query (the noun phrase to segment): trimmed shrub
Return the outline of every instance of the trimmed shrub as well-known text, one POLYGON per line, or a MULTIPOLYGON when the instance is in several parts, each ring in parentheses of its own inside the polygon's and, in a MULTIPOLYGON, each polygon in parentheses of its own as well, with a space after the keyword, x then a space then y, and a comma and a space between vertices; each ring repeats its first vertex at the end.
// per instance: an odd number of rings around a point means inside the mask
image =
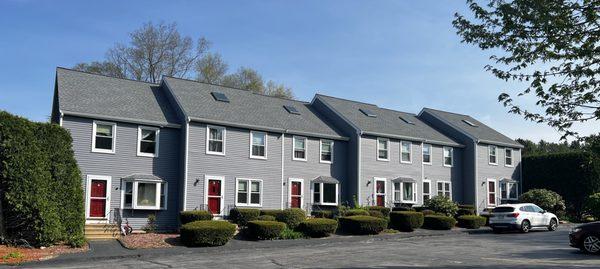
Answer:
POLYGON ((281 212, 277 214, 276 219, 277 221, 285 223, 290 229, 295 229, 300 223, 306 219, 306 213, 302 209, 296 208, 289 208, 291 209, 286 209, 281 212))
POLYGON ((286 228, 286 224, 281 222, 275 221, 269 221, 256 220, 247 222, 247 232, 249 236, 255 239, 262 240, 268 240, 275 239, 279 238, 282 232, 286 228))
POLYGON ((563 218, 565 215, 565 203, 561 196, 556 192, 544 189, 531 189, 520 196, 520 201, 524 203, 533 203, 545 210, 556 214, 559 218, 563 218))
POLYGON ((415 211, 414 209, 410 207, 398 206, 399 207, 395 207, 391 210, 394 211, 398 212, 407 211, 415 211))
POLYGON ((283 210, 273 209, 262 209, 264 210, 260 210, 260 215, 268 215, 270 216, 277 217, 277 215, 283 212, 283 210))
POLYGON ((476 213, 475 207, 472 205, 458 205, 458 210, 456 216, 469 215, 475 215, 476 213))
POLYGON ((447 216, 452 217, 456 215, 458 210, 458 208, 457 204, 452 201, 447 197, 439 195, 434 197, 433 197, 425 202, 425 206, 431 210, 435 211, 434 212, 443 214, 447 216))
POLYGON ((369 210, 369 216, 380 218, 385 218, 384 214, 380 211, 376 210, 369 210))
POLYGON ((423 225, 424 219, 424 215, 420 212, 402 211, 390 212, 390 227, 397 230, 408 232, 414 231, 415 229, 419 228, 423 225))
POLYGON ((317 210, 311 212, 311 215, 316 218, 325 218, 332 219, 334 215, 332 210, 317 210))
POLYGON ((359 216, 357 215, 368 216, 369 214, 370 213, 366 210, 362 209, 350 209, 342 212, 342 216, 346 217, 351 216, 359 216))
POLYGON ((600 193, 596 193, 591 195, 586 198, 584 206, 586 213, 590 215, 596 219, 596 220, 600 220, 600 193))
POLYGON ((308 219, 303 222, 298 226, 298 230, 302 232, 306 235, 310 237, 316 238, 321 237, 326 237, 335 232, 338 225, 337 221, 331 219, 321 218, 317 218, 313 219, 308 219))
POLYGON ((269 221, 276 221, 276 218, 274 216, 270 215, 262 215, 258 216, 256 220, 269 221))
POLYGON ((423 206, 415 206, 411 208, 413 209, 417 212, 423 212, 421 211, 425 210, 429 209, 423 206))
POLYGON ((368 206, 367 209, 369 211, 380 211, 384 217, 389 217, 389 216, 391 209, 387 207, 379 206, 368 206))
POLYGON ((279 237, 277 238, 284 240, 293 240, 298 239, 305 238, 305 235, 301 232, 291 229, 290 229, 287 227, 283 229, 279 237))
POLYGON ((226 244, 233 236, 236 230, 236 226, 228 222, 224 221, 203 220, 201 221, 196 221, 188 223, 182 226, 180 230, 180 239, 183 244, 189 247, 202 246, 220 246, 226 244))
POLYGON ((477 229, 486 224, 486 218, 481 216, 473 215, 462 215, 457 218, 457 226, 464 228, 471 229, 477 229))
POLYGON ((354 215, 356 216, 343 217, 339 218, 339 225, 341 230, 350 234, 362 235, 369 234, 377 234, 381 232, 387 228, 387 222, 385 219, 368 216, 360 215, 354 215))
POLYGON ((213 217, 211 213, 205 210, 194 210, 192 211, 183 211, 179 213, 180 220, 182 225, 195 221, 206 220, 212 220, 213 217))
POLYGON ((452 217, 439 215, 426 215, 428 216, 424 216, 424 219, 423 228, 435 230, 449 230, 453 228, 456 224, 456 220, 452 217))
POLYGON ((426 209, 422 210, 421 212, 424 216, 429 215, 437 214, 432 210, 426 209))
POLYGON ((245 226, 249 221, 256 220, 256 218, 260 215, 260 211, 258 209, 240 208, 232 208, 230 211, 229 219, 234 223, 235 223, 241 226, 245 226))

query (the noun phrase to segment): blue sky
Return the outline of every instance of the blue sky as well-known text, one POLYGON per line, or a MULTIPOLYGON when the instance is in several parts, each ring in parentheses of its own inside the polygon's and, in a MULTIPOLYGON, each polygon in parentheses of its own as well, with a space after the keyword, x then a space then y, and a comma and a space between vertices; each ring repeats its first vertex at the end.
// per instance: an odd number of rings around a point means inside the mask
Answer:
MULTIPOLYGON (((382 107, 416 113, 423 107, 428 107, 468 114, 512 137, 558 141, 559 135, 549 127, 525 121, 519 116, 508 114, 503 106, 496 101, 498 94, 509 87, 483 70, 489 55, 475 47, 461 43, 451 24, 454 12, 465 13, 465 1, 212 1, 45 1, 9 0, 0 2, 0 81, 0 109, 40 121, 46 121, 50 112, 56 66, 71 67, 76 63, 103 59, 105 52, 117 42, 128 42, 128 33, 149 21, 176 22, 181 33, 196 39, 203 36, 212 42, 212 51, 220 53, 229 64, 231 71, 245 65, 257 69, 266 80, 270 79, 290 85, 299 99, 309 101, 316 92, 376 104, 382 107)), ((584 134, 600 132, 599 122, 576 126, 584 134)), ((520 99, 522 103, 532 105, 534 100, 520 99)))

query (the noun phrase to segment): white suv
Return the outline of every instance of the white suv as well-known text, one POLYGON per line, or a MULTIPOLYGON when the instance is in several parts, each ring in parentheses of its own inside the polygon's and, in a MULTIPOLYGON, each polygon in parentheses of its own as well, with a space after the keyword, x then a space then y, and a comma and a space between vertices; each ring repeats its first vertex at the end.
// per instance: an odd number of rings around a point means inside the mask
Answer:
POLYGON ((534 204, 528 203, 522 203, 520 204, 503 204, 493 209, 489 221, 489 225, 493 230, 495 232, 499 232, 503 230, 515 229, 525 233, 529 232, 533 228, 544 228, 554 232, 558 226, 558 219, 555 215, 544 210, 534 204))

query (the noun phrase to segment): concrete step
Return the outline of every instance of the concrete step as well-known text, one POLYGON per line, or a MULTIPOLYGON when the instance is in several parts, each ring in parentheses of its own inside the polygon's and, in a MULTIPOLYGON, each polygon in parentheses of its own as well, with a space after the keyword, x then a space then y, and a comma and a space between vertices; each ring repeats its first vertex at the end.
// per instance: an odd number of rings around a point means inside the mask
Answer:
POLYGON ((84 232, 86 239, 91 240, 98 240, 115 239, 120 236, 120 229, 118 229, 117 225, 113 224, 86 224, 84 228, 84 232))

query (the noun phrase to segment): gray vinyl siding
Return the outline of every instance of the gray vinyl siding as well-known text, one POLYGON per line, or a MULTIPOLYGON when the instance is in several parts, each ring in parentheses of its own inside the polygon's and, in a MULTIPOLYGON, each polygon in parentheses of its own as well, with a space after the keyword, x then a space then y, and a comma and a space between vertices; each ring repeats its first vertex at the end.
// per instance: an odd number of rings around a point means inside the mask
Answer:
POLYGON ((228 215, 228 210, 235 205, 236 183, 236 178, 258 179, 262 180, 262 208, 269 209, 281 209, 281 134, 273 133, 267 133, 267 160, 250 158, 250 130, 229 127, 225 127, 225 156, 206 154, 206 124, 191 122, 189 132, 188 161, 187 199, 186 210, 205 209, 205 176, 217 176, 224 177, 223 188, 224 214, 228 215))
MULTIPOLYGON (((431 180, 431 195, 435 196, 437 192, 437 181, 450 181, 452 190, 452 200, 461 203, 465 203, 464 183, 464 179, 462 174, 463 170, 463 162, 462 157, 463 153, 463 149, 459 148, 453 148, 453 163, 452 167, 443 166, 443 146, 436 145, 432 145, 432 149, 431 164, 423 164, 424 172, 424 179, 431 180)), ((423 185, 421 184, 418 191, 421 195, 419 198, 422 202, 422 197, 423 185)), ((422 152, 418 153, 422 155, 422 152)))
POLYGON ((177 226, 178 198, 179 194, 178 185, 180 175, 179 170, 179 141, 180 137, 179 129, 167 128, 162 128, 159 137, 159 156, 155 158, 137 156, 137 139, 138 125, 127 123, 116 122, 116 150, 114 154, 91 152, 91 146, 93 119, 65 116, 63 120, 63 127, 69 131, 73 139, 73 148, 75 156, 82 174, 82 187, 86 189, 86 179, 88 175, 111 176, 110 210, 121 207, 121 178, 134 173, 147 174, 152 174, 162 178, 168 183, 167 210, 134 210, 128 209, 123 211, 123 217, 127 219, 132 227, 137 230, 141 228, 147 224, 147 215, 156 213, 156 223, 159 230, 174 230, 177 226))
MULTIPOLYGON (((509 167, 505 165, 505 147, 497 146, 497 165, 489 164, 488 157, 488 144, 477 144, 477 163, 478 171, 477 175, 478 187, 478 201, 477 206, 480 211, 488 207, 487 194, 487 179, 492 179, 496 180, 497 192, 496 196, 497 198, 497 204, 500 203, 500 181, 503 179, 512 179, 521 182, 520 168, 521 162, 521 150, 513 148, 513 166, 509 167)), ((519 185, 519 192, 521 192, 519 185)))

